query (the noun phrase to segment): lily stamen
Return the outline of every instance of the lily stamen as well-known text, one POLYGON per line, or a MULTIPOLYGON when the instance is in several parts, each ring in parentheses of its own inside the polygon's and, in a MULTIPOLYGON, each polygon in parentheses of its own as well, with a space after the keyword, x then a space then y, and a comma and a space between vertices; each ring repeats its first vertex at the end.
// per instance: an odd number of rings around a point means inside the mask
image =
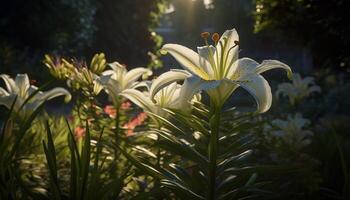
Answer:
POLYGON ((212 40, 213 40, 216 45, 220 39, 220 35, 218 33, 214 33, 212 36, 212 40))
POLYGON ((202 38, 206 40, 210 35, 210 33, 208 32, 202 32, 201 35, 202 38))
MULTIPOLYGON (((209 42, 208 44, 207 36, 208 38, 210 34, 207 32, 202 33, 201 35, 204 40, 206 46, 208 50, 209 56, 209 61, 211 65, 213 68, 213 69, 215 76, 216 77, 218 73, 216 63, 214 57, 214 53, 210 47, 209 42)), ((214 37, 214 34, 213 35, 214 37)))

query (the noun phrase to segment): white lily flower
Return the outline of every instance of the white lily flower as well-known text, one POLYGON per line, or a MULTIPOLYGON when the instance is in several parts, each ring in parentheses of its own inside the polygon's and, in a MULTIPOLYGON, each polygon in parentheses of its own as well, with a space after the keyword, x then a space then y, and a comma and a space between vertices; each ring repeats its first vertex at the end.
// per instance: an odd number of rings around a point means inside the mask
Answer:
POLYGON ((127 71, 127 70, 124 66, 117 62, 115 62, 108 65, 113 69, 104 71, 98 79, 98 82, 103 86, 105 90, 109 95, 113 102, 117 102, 119 94, 125 90, 129 89, 133 89, 141 86, 145 86, 145 82, 140 82, 137 80, 141 78, 141 76, 145 75, 149 76, 152 75, 152 71, 149 69, 140 67, 127 71))
POLYGON ((275 94, 277 98, 282 94, 283 96, 287 96, 289 99, 291 104, 294 105, 296 101, 297 101, 309 96, 312 93, 316 92, 320 93, 321 92, 321 88, 317 85, 315 84, 314 79, 313 77, 307 77, 303 78, 298 74, 293 74, 293 76, 292 83, 282 83, 278 85, 278 88, 275 94))
MULTIPOLYGON (((201 89, 206 89, 204 88, 200 88, 194 89, 192 84, 200 80, 198 77, 192 76, 187 72, 182 70, 175 71, 171 71, 164 73, 154 80, 153 81, 150 87, 150 92, 142 92, 138 90, 134 89, 127 89, 122 92, 121 95, 128 99, 146 111, 156 114, 165 118, 167 115, 163 108, 173 109, 185 112, 189 112, 191 110, 191 106, 193 102, 200 99, 200 95, 197 93, 201 89), (174 82, 166 86, 159 90, 154 90, 168 78, 173 78, 175 77, 179 78, 184 77, 188 77, 182 85, 178 84, 174 82)), ((202 84, 202 87, 205 87, 205 84, 202 84)))
MULTIPOLYGON (((271 125, 279 129, 270 131, 271 135, 278 138, 282 138, 284 142, 288 144, 293 145, 298 149, 299 149, 311 143, 310 137, 313 135, 313 131, 303 129, 308 125, 310 124, 310 120, 303 118, 303 116, 299 113, 297 113, 293 116, 289 115, 287 120, 278 119, 271 121, 271 125)), ((272 127, 268 128, 271 129, 272 127)))
MULTIPOLYGON (((255 99, 257 103, 257 111, 261 113, 266 111, 270 108, 272 101, 271 89, 268 83, 260 74, 270 69, 279 68, 286 69, 290 78, 292 73, 290 67, 283 63, 275 60, 265 60, 260 64, 249 58, 244 58, 238 59, 238 39, 239 41, 238 35, 235 29, 230 30, 226 30, 219 40, 219 36, 217 33, 213 39, 216 43, 216 46, 207 45, 202 47, 198 47, 198 53, 197 53, 186 47, 176 44, 167 44, 163 46, 162 51, 170 53, 182 66, 185 69, 192 74, 201 78, 201 83, 209 83, 219 86, 214 89, 209 88, 207 91, 212 100, 217 106, 221 106, 233 92, 236 89, 240 86, 249 92, 255 99)), ((167 80, 164 85, 158 87, 163 87, 171 82, 167 80)))
POLYGON ((50 90, 46 92, 38 91, 37 87, 30 84, 27 74, 18 74, 14 80, 5 74, 0 75, 0 76, 4 81, 6 86, 6 90, 0 87, 0 105, 3 105, 9 109, 10 109, 13 103, 14 103, 14 107, 13 108, 15 112, 21 112, 21 116, 26 116, 34 111, 42 104, 46 101, 56 97, 64 95, 66 102, 70 101, 71 97, 70 93, 66 89, 58 87, 50 90), (23 104, 22 110, 19 110, 24 102, 35 92, 38 92, 34 96, 30 98, 28 102, 24 106, 23 104), (16 99, 15 104, 14 101, 16 99))

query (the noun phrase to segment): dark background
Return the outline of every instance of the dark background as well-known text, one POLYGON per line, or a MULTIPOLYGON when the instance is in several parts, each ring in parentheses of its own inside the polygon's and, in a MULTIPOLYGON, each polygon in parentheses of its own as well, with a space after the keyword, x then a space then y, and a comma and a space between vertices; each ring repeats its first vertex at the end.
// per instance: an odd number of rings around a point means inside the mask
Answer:
MULTIPOLYGON (((241 43, 241 55, 251 57, 258 60, 269 58, 275 58, 286 62, 299 71, 309 72, 313 69, 326 68, 345 71, 349 65, 349 42, 350 26, 348 18, 349 1, 343 0, 233 0, 105 0, 98 1, 92 0, 59 0, 55 1, 39 0, 14 0, 1 2, 0 11, 0 65, 1 73, 13 74, 26 72, 36 79, 46 79, 47 73, 41 62, 45 53, 89 60, 95 52, 104 52, 109 62, 117 60, 131 67, 138 66, 146 66, 159 67, 157 50, 161 47, 162 43, 175 42, 193 47, 203 45, 198 33, 205 31, 222 33, 226 29, 236 28, 239 32, 241 43)), ((165 58, 165 64, 174 64, 171 59, 165 58)))

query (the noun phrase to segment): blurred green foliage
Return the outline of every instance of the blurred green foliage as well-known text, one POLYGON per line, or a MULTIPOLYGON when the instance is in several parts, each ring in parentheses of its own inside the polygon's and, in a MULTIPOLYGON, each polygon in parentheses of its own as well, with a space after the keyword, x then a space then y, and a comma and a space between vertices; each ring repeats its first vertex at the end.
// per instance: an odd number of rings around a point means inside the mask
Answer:
POLYGON ((257 32, 274 30, 287 37, 290 42, 295 42, 304 45, 309 46, 312 52, 315 66, 320 67, 333 67, 331 68, 348 67, 350 64, 350 58, 348 53, 350 50, 350 41, 348 36, 350 33, 350 23, 348 19, 348 10, 350 7, 349 1, 345 0, 256 0, 255 23, 255 31, 257 32))
POLYGON ((118 1, 106 0, 102 1, 84 0, 62 0, 54 1, 38 0, 34 2, 22 0, 3 1, 0 8, 0 65, 2 73, 17 73, 25 71, 30 74, 33 74, 35 79, 45 79, 45 74, 41 65, 41 61, 46 53, 50 53, 62 56, 68 55, 79 58, 92 57, 97 50, 105 52, 108 59, 113 60, 120 60, 120 62, 135 65, 141 65, 145 66, 151 63, 155 66, 159 66, 162 64, 158 61, 156 49, 161 46, 161 37, 153 33, 153 29, 158 25, 158 21, 161 14, 164 9, 165 1, 161 0, 135 1, 118 1))
POLYGON ((0 60, 0 64, 3 73, 26 71, 31 71, 34 73, 41 72, 40 67, 34 68, 29 68, 29 66, 38 66, 45 52, 53 52, 61 54, 65 54, 82 55, 82 50, 91 45, 91 38, 95 28, 92 22, 96 10, 94 4, 89 1, 79 1, 69 0, 51 1, 39 0, 34 3, 29 1, 16 0, 2 2, 0 9, 0 60))
POLYGON ((237 28, 240 34, 240 40, 245 42, 241 44, 243 49, 244 49, 247 44, 251 46, 256 44, 255 37, 253 37, 254 21, 252 17, 251 12, 253 10, 254 4, 252 1, 240 0, 214 0, 214 13, 215 27, 218 32, 222 32, 229 27, 233 27, 237 28))
POLYGON ((96 32, 93 38, 93 47, 91 53, 100 52, 104 52, 108 60, 117 60, 121 63, 134 66, 144 66, 152 61, 152 56, 150 56, 148 52, 156 54, 156 50, 160 47, 162 41, 160 36, 155 33, 154 30, 158 25, 160 15, 165 9, 165 0, 152 0, 140 1, 120 0, 117 2, 113 0, 103 0, 97 2, 97 12, 95 16, 95 24, 97 28, 96 32))
POLYGON ((210 11, 206 10, 204 6, 202 1, 175 0, 168 0, 174 7, 175 11, 170 14, 169 18, 174 28, 176 37, 181 43, 189 45, 198 44, 203 44, 203 39, 198 35, 203 31, 202 29, 207 26, 207 20, 210 15, 210 11))

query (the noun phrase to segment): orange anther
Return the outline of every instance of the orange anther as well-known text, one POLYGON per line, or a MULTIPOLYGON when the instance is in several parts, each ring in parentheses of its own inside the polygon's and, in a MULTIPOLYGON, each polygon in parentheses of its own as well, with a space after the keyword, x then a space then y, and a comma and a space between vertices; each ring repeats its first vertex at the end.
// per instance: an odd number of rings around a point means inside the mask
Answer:
POLYGON ((207 39, 210 35, 210 33, 208 32, 202 32, 201 35, 202 38, 207 39))
POLYGON ((221 36, 217 33, 214 33, 212 36, 212 40, 216 43, 219 41, 220 37, 221 36))

